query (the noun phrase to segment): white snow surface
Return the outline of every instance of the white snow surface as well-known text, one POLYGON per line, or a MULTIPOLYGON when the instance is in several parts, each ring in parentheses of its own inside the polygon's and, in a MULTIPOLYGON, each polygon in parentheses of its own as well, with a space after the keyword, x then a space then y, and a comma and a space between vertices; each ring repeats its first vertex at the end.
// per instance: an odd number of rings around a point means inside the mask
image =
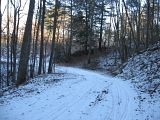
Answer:
MULTIPOLYGON (((38 77, 31 81, 29 83, 18 88, 13 89, 5 93, 0 99, 0 120, 146 120, 160 120, 159 107, 153 110, 146 107, 142 110, 140 101, 139 94, 132 85, 129 81, 125 81, 121 79, 108 76, 103 74, 77 68, 67 67, 57 67, 58 73, 38 77)), ((153 107, 158 105, 157 104, 153 104, 153 107)))

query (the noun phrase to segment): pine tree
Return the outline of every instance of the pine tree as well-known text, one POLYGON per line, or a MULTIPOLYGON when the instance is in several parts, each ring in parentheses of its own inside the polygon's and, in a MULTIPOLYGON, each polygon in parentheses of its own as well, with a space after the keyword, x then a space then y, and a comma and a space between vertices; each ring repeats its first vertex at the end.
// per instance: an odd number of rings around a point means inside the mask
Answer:
POLYGON ((27 72, 29 59, 30 53, 30 49, 31 37, 32 25, 32 21, 34 12, 35 0, 30 0, 29 11, 28 10, 28 15, 25 28, 23 39, 22 45, 20 58, 18 71, 18 75, 16 85, 17 86, 23 83, 27 80, 27 72))

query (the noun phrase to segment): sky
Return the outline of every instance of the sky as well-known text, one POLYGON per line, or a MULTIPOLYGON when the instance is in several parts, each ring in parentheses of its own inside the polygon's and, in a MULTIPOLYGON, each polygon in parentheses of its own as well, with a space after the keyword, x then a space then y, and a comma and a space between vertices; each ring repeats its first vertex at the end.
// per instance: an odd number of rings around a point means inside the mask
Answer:
MULTIPOLYGON (((20 20, 20 27, 24 27, 26 22, 28 12, 29 4, 29 0, 21 0, 21 5, 20 20)), ((6 26, 7 14, 7 8, 6 10, 7 6, 7 1, 9 0, 1 0, 1 5, 2 9, 1 7, 2 15, 2 26, 5 27, 6 26)), ((10 11, 10 15, 13 19, 14 12, 13 7, 11 3, 9 3, 10 8, 9 6, 10 11)), ((19 1, 20 0, 14 0, 16 1, 17 4, 19 1)), ((18 6, 18 4, 15 5, 18 6)), ((12 25, 9 26, 12 27, 12 25)), ((11 0, 13 1, 15 1, 13 0, 11 0)))
MULTIPOLYGON (((23 11, 21 12, 22 14, 26 14, 28 10, 28 7, 29 7, 29 0, 21 0, 21 11, 23 9, 23 11), (25 3, 27 4, 25 5, 25 3)), ((3 7, 1 9, 4 14, 3 16, 6 15, 6 12, 8 12, 6 11, 7 2, 8 0, 1 0, 1 3, 2 5, 1 6, 3 7)), ((9 3, 10 4, 10 8, 12 13, 13 12, 13 6, 11 5, 11 3, 9 3)), ((15 0, 16 2, 19 2, 19 0, 15 0)), ((17 6, 18 4, 15 5, 17 6)), ((9 0, 10 2, 11 0, 9 0)), ((13 0, 12 0, 13 1, 13 0)))

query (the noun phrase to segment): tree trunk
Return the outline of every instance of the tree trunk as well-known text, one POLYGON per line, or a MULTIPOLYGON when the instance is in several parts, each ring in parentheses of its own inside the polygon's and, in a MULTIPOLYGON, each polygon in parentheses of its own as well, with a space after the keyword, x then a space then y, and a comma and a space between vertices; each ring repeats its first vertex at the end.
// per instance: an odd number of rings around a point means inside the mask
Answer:
POLYGON ((7 2, 7 86, 9 86, 9 75, 10 77, 9 68, 9 44, 10 38, 9 31, 10 33, 9 28, 10 27, 9 20, 9 0, 7 2))
MULTIPOLYGON (((140 35, 141 21, 141 5, 140 0, 138 0, 139 4, 138 11, 138 18, 137 31, 137 41, 138 49, 139 49, 140 41, 140 35)), ((139 51, 139 50, 138 50, 138 51, 139 51)))
MULTIPOLYGON (((19 38, 15 36, 17 36, 16 33, 18 31, 17 24, 18 24, 17 21, 17 13, 19 13, 19 8, 17 7, 16 6, 15 0, 14 1, 14 2, 11 0, 11 4, 13 5, 14 9, 14 19, 13 23, 14 21, 12 34, 11 45, 11 68, 12 82, 15 83, 16 77, 16 54, 17 40, 15 39, 19 38), (13 56, 13 61, 12 59, 13 56)), ((18 21, 19 23, 19 20, 18 21)))
POLYGON ((15 41, 14 46, 13 57, 14 55, 13 62, 13 80, 15 81, 13 81, 15 84, 16 78, 17 74, 16 76, 17 70, 17 64, 16 66, 17 62, 16 64, 17 56, 16 57, 17 53, 17 44, 19 32, 17 31, 19 31, 19 27, 20 15, 20 6, 17 12, 17 24, 16 28, 15 41))
POLYGON ((54 25, 53 30, 53 35, 52 40, 51 53, 49 62, 48 73, 52 73, 52 68, 54 57, 55 50, 54 52, 55 48, 55 41, 56 29, 57 25, 58 13, 58 0, 55 0, 55 12, 54 19, 54 23, 53 27, 54 25))
MULTIPOLYGON (((32 72, 31 70, 32 73, 30 74, 34 75, 35 73, 35 67, 37 52, 38 43, 39 35, 39 31, 41 20, 41 10, 42 6, 41 8, 42 4, 42 0, 40 0, 39 13, 38 21, 36 33, 35 44, 34 46, 36 46, 32 49, 34 49, 33 57, 33 61, 32 72)), ((37 12, 37 14, 38 14, 38 13, 37 12)))
POLYGON ((160 37, 159 30, 160 32, 159 28, 160 30, 159 25, 159 20, 160 16, 159 18, 160 9, 159 11, 160 6, 159 8, 160 4, 160 1, 158 0, 157 5, 158 6, 157 13, 157 21, 156 25, 157 23, 156 32, 156 37, 157 35, 156 40, 160 41, 160 37))
POLYGON ((90 20, 90 24, 89 22, 90 26, 89 39, 88 38, 89 42, 88 40, 89 46, 88 59, 88 64, 92 63, 91 62, 91 53, 92 49, 91 42, 93 38, 93 23, 94 9, 94 1, 92 0, 90 2, 90 8, 89 6, 90 10, 89 8, 90 15, 89 13, 90 18, 89 16, 90 20))
POLYGON ((121 1, 123 2, 126 13, 127 19, 128 17, 128 22, 131 30, 132 36, 132 38, 134 42, 136 49, 136 53, 138 51, 138 47, 137 42, 136 42, 134 33, 132 25, 130 18, 128 14, 128 10, 126 4, 124 0, 121 1))
POLYGON ((73 5, 73 0, 71 0, 71 23, 70 23, 71 25, 71 29, 69 42, 68 51, 68 58, 70 58, 71 54, 72 41, 73 37, 73 17, 72 13, 73 5))
POLYGON ((145 44, 146 48, 147 48, 149 44, 150 34, 149 35, 150 28, 150 24, 149 26, 150 22, 150 0, 147 0, 147 29, 146 42, 145 44))
POLYGON ((99 45, 99 50, 103 49, 102 48, 102 38, 103 28, 103 24, 104 10, 104 1, 102 1, 101 14, 101 21, 100 25, 101 23, 100 28, 100 32, 99 45))
POLYGON ((151 14, 151 44, 154 44, 156 40, 155 41, 156 38, 154 34, 155 34, 155 29, 154 18, 155 14, 154 16, 155 12, 155 0, 152 0, 151 14))
POLYGON ((30 0, 30 2, 28 14, 27 20, 24 33, 22 45, 20 58, 18 71, 18 75, 16 85, 17 86, 25 82, 27 78, 26 79, 27 73, 28 64, 30 53, 30 49, 31 37, 32 25, 32 21, 34 12, 35 0, 30 0))
POLYGON ((85 0, 85 13, 86 11, 85 20, 85 32, 86 30, 85 37, 85 46, 84 44, 85 48, 85 53, 88 53, 88 32, 89 34, 88 29, 88 5, 87 7, 88 3, 87 0, 85 0))
MULTIPOLYGON (((41 28, 41 40, 40 49, 40 53, 39 66, 38 74, 41 74, 43 66, 41 65, 43 65, 44 55, 44 26, 45 12, 45 4, 46 0, 43 0, 43 11, 42 15, 41 28)), ((40 7, 40 9, 41 9, 41 8, 40 7)))
MULTIPOLYGON (((62 33, 63 38, 62 39, 63 49, 64 55, 66 55, 65 44, 65 21, 63 21, 63 26, 62 30, 63 28, 62 33)), ((66 14, 64 13, 63 18, 66 19, 66 14)), ((64 6, 64 12, 65 10, 66 8, 64 6)))
POLYGON ((1 74, 2 76, 1 64, 2 64, 1 61, 1 52, 2 44, 1 46, 2 40, 1 42, 2 38, 1 40, 1 34, 2 30, 1 32, 2 26, 1 28, 2 24, 2 20, 1 7, 1 0, 0 1, 0 90, 2 87, 2 78, 1 74))

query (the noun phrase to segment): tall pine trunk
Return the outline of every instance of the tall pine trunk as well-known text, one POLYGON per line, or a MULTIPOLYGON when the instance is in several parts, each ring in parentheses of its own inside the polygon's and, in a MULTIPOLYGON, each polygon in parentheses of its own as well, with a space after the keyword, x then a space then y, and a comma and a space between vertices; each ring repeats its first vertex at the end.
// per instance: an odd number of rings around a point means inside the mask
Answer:
POLYGON ((71 52, 72 47, 71 49, 72 45, 73 33, 73 11, 72 13, 73 9, 72 11, 73 7, 73 0, 71 0, 71 8, 70 6, 71 12, 71 24, 70 22, 71 26, 70 37, 69 41, 68 52, 68 57, 70 60, 71 52))
POLYGON ((10 38, 9 31, 10 33, 9 26, 10 28, 9 19, 9 13, 10 15, 9 10, 9 0, 7 2, 7 86, 9 86, 9 75, 10 77, 9 70, 9 46, 10 38))
POLYGON ((91 0, 89 4, 90 4, 89 7, 89 20, 90 30, 88 38, 89 37, 88 41, 89 40, 88 42, 89 46, 88 58, 87 63, 90 64, 91 62, 91 57, 92 45, 91 45, 93 38, 93 22, 94 18, 93 20, 94 14, 94 9, 95 5, 94 7, 94 2, 95 1, 91 0))
MULTIPOLYGON (((31 74, 31 76, 32 78, 35 73, 36 57, 37 55, 37 47, 38 49, 37 45, 38 47, 39 32, 40 25, 41 21, 41 10, 42 6, 41 8, 42 4, 42 0, 40 0, 39 13, 38 18, 38 22, 36 27, 37 27, 36 33, 35 37, 36 36, 35 38, 33 50, 34 51, 33 54, 33 64, 31 74)), ((38 12, 37 13, 38 15, 38 12)))
POLYGON ((150 33, 149 34, 150 28, 150 0, 147 0, 147 32, 146 39, 145 43, 146 41, 145 45, 146 49, 149 45, 150 33))
MULTIPOLYGON (((40 50, 40 54, 39 67, 38 74, 41 74, 43 66, 41 65, 43 65, 44 55, 44 26, 45 12, 45 4, 46 0, 43 0, 43 11, 42 15, 41 28, 41 37, 40 50)), ((41 8, 40 7, 40 9, 41 9, 41 8)))
POLYGON ((27 80, 27 76, 26 78, 27 74, 28 64, 30 53, 30 49, 31 37, 32 25, 32 21, 34 12, 35 0, 30 0, 30 2, 28 14, 27 20, 24 33, 22 45, 20 58, 18 71, 18 75, 16 85, 17 86, 23 83, 27 80))
MULTIPOLYGON (((17 24, 18 24, 19 20, 19 19, 18 17, 18 22, 17 22, 17 16, 19 12, 20 8, 20 6, 18 7, 16 7, 16 5, 15 0, 13 1, 11 0, 11 3, 14 9, 14 15, 13 28, 11 42, 11 68, 12 82, 15 83, 16 75, 16 54, 17 40, 18 37, 17 36, 16 38, 18 29, 17 26, 18 28, 17 24), (13 61, 12 59, 13 56, 13 61)), ((21 1, 20 4, 21 5, 21 1)))
POLYGON ((103 49, 102 48, 102 38, 103 30, 103 26, 104 12, 104 1, 102 1, 101 13, 101 17, 100 28, 100 32, 99 45, 99 50, 103 49))
POLYGON ((55 49, 55 41, 56 29, 57 25, 58 13, 58 0, 55 0, 55 9, 54 20, 53 27, 54 25, 53 29, 53 33, 52 42, 51 51, 49 63, 48 69, 48 73, 52 73, 52 69, 54 57, 55 49))
POLYGON ((85 51, 86 55, 88 52, 88 37, 89 33, 88 28, 88 2, 89 1, 85 0, 85 45, 84 43, 85 51))

